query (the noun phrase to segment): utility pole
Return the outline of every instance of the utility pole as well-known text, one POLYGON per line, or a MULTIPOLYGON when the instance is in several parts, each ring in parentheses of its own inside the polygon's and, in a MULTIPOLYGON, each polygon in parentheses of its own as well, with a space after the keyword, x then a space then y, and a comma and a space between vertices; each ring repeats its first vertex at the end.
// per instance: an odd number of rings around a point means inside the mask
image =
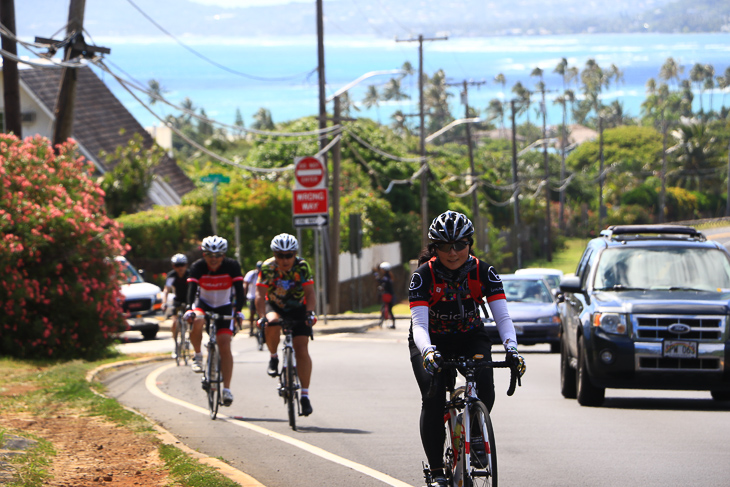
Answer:
POLYGON ((510 101, 511 111, 512 137, 512 179, 515 190, 513 194, 514 200, 513 208, 514 224, 514 230, 513 234, 516 235, 517 269, 522 267, 522 255, 521 226, 519 212, 519 195, 520 195, 517 165, 516 132, 516 122, 515 118, 516 114, 515 99, 510 101))
POLYGON ((604 150, 603 127, 603 119, 601 114, 599 113, 598 117, 599 133, 599 151, 600 155, 599 174, 599 230, 603 229, 604 208, 603 199, 604 173, 604 150))
MULTIPOLYGON (((335 314, 339 313, 339 277, 340 219, 340 207, 339 203, 340 193, 340 164, 341 160, 340 141, 338 140, 333 148, 332 159, 332 221, 330 229, 331 255, 329 271, 330 282, 329 293, 331 313, 335 314)), ((335 95, 334 102, 333 123, 336 125, 340 124, 341 104, 340 97, 335 95)))
MULTIPOLYGON (((14 59, 3 56, 4 108, 4 127, 1 127, 5 133, 14 133, 18 138, 22 138, 22 134, 19 81, 19 75, 17 63, 14 59)), ((16 34, 14 0, 0 0, 0 23, 14 35, 16 34)), ((17 45, 15 41, 6 36, 2 36, 2 49, 12 55, 17 57, 17 45)))
MULTIPOLYGON (((323 151, 328 142, 328 138, 324 131, 327 126, 326 101, 325 86, 326 86, 325 71, 324 37, 323 16, 323 0, 316 0, 316 19, 318 54, 319 101, 319 129, 322 131, 319 136, 319 141, 320 151, 323 151)), ((339 256, 339 245, 335 246, 329 245, 330 258, 328 259, 325 251, 326 245, 319 246, 315 244, 315 250, 318 255, 320 248, 323 256, 322 263, 325 289, 338 285, 336 272, 334 276, 335 281, 326 282, 333 277, 327 270, 332 261, 336 261, 339 256)), ((318 293, 317 298, 317 307, 324 312, 326 321, 327 300, 325 295, 323 299, 318 293), (324 307, 320 308, 320 299, 322 298, 324 307)), ((327 232, 321 232, 321 228, 314 231, 315 239, 316 243, 318 236, 324 238, 327 232)), ((327 168, 327 156, 326 152, 322 152, 323 157, 325 172, 327 168)), ((329 174, 325 179, 327 188, 329 182, 329 174)), ((317 276, 318 281, 321 276, 317 276)))
POLYGON ((551 226, 550 203, 549 172, 548 146, 546 128, 546 106, 545 95, 546 91, 543 84, 541 88, 542 101, 541 99, 542 121, 543 153, 544 157, 545 200, 546 206, 546 218, 545 239, 544 243, 546 251, 547 261, 552 263, 551 240, 551 226))
MULTIPOLYGON (((72 134, 74 109, 76 94, 77 71, 73 68, 63 67, 62 70, 60 87, 54 110, 53 146, 64 143, 72 134)), ((67 37, 82 36, 85 5, 85 0, 71 0, 69 10, 67 29, 67 37)), ((75 40, 65 45, 64 61, 68 61, 78 54, 75 40)))
POLYGON ((423 41, 448 40, 448 37, 425 38, 420 34, 417 39, 396 40, 396 42, 419 42, 419 107, 420 129, 420 147, 421 165, 422 171, 420 179, 421 213, 422 247, 426 247, 428 243, 427 235, 429 226, 428 215, 428 191, 427 187, 429 175, 425 167, 427 165, 425 147, 425 123, 424 98, 423 94, 424 90, 423 59, 423 41))

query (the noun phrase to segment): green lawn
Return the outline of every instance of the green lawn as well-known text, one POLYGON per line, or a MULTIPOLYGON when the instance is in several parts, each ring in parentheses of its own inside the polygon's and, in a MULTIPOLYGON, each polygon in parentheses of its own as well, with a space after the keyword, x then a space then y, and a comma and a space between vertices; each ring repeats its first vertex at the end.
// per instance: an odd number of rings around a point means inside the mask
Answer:
POLYGON ((557 251, 553 253, 553 257, 551 263, 544 259, 540 259, 532 261, 526 262, 524 267, 542 267, 553 268, 561 270, 566 274, 571 274, 575 272, 579 260, 589 239, 584 238, 567 239, 565 248, 557 251))

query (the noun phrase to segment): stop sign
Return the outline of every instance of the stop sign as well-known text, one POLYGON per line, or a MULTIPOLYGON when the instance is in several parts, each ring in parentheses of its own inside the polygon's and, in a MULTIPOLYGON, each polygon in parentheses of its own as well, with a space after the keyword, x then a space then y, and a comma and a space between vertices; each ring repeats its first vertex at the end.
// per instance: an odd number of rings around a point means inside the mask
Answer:
POLYGON ((295 162, 295 176, 297 189, 304 189, 325 188, 325 170, 324 163, 318 158, 309 156, 300 158, 295 162))

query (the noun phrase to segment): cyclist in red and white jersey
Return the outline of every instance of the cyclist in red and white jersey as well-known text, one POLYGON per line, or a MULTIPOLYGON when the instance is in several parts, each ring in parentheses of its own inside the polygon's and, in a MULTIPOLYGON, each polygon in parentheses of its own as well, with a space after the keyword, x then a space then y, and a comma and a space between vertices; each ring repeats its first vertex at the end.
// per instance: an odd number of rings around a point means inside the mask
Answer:
POLYGON ((190 339, 195 351, 192 367, 195 372, 203 372, 203 358, 201 350, 203 327, 205 322, 204 315, 206 311, 217 313, 221 315, 234 315, 236 320, 215 320, 209 333, 215 332, 221 356, 221 370, 223 377, 224 388, 222 394, 223 406, 230 406, 233 400, 233 395, 230 389, 233 367, 233 360, 231 350, 231 342, 235 329, 235 321, 241 322, 243 318, 241 311, 246 303, 243 287, 243 277, 240 265, 235 259, 224 257, 228 247, 227 239, 217 236, 208 236, 202 242, 203 257, 192 264, 188 281, 187 311, 184 318, 193 322, 190 339), (232 290, 235 290, 235 303, 231 302, 232 290))

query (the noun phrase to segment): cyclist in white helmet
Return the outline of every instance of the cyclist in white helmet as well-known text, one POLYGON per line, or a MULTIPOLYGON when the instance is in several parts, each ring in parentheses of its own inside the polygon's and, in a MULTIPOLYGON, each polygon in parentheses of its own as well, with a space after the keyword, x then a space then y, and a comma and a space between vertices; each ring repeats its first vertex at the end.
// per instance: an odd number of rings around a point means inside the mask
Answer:
POLYGON ((240 265, 235 259, 224 257, 228 247, 227 239, 217 236, 208 236, 202 242, 203 258, 191 264, 187 300, 188 311, 184 315, 185 319, 194 323, 189 337, 195 351, 192 368, 196 372, 203 373, 203 358, 201 348, 205 311, 236 316, 235 320, 215 320, 209 333, 215 332, 221 356, 221 367, 224 388, 222 393, 223 405, 230 406, 233 401, 233 395, 230 389, 233 367, 233 360, 231 350, 231 341, 235 331, 235 321, 243 321, 242 309, 247 302, 243 290, 243 277, 240 265), (235 290, 235 303, 231 302, 232 290, 235 290))
POLYGON ((281 332, 281 325, 277 323, 281 318, 298 322, 293 328, 293 345, 297 366, 297 370, 301 383, 301 400, 302 414, 307 417, 313 410, 309 396, 309 390, 312 368, 312 363, 308 350, 308 342, 312 334, 312 327, 317 321, 315 310, 316 301, 313 276, 309 264, 297 255, 299 248, 297 238, 283 232, 273 238, 270 246, 275 255, 262 263, 256 286, 256 308, 260 317, 259 326, 266 325, 265 332, 267 346, 271 354, 267 373, 273 377, 277 377, 279 361, 277 353, 281 332))
MULTIPOLYGON (((188 261, 186 255, 179 253, 170 258, 174 269, 167 273, 165 283, 162 299, 162 310, 166 316, 172 315, 176 318, 172 320, 172 331, 173 337, 176 343, 178 333, 176 316, 179 309, 183 309, 186 304, 188 287, 187 280, 189 276, 188 261), (169 314, 167 312, 168 293, 174 294, 173 303, 173 308, 169 314)), ((172 351, 172 357, 177 358, 176 352, 172 351)))

